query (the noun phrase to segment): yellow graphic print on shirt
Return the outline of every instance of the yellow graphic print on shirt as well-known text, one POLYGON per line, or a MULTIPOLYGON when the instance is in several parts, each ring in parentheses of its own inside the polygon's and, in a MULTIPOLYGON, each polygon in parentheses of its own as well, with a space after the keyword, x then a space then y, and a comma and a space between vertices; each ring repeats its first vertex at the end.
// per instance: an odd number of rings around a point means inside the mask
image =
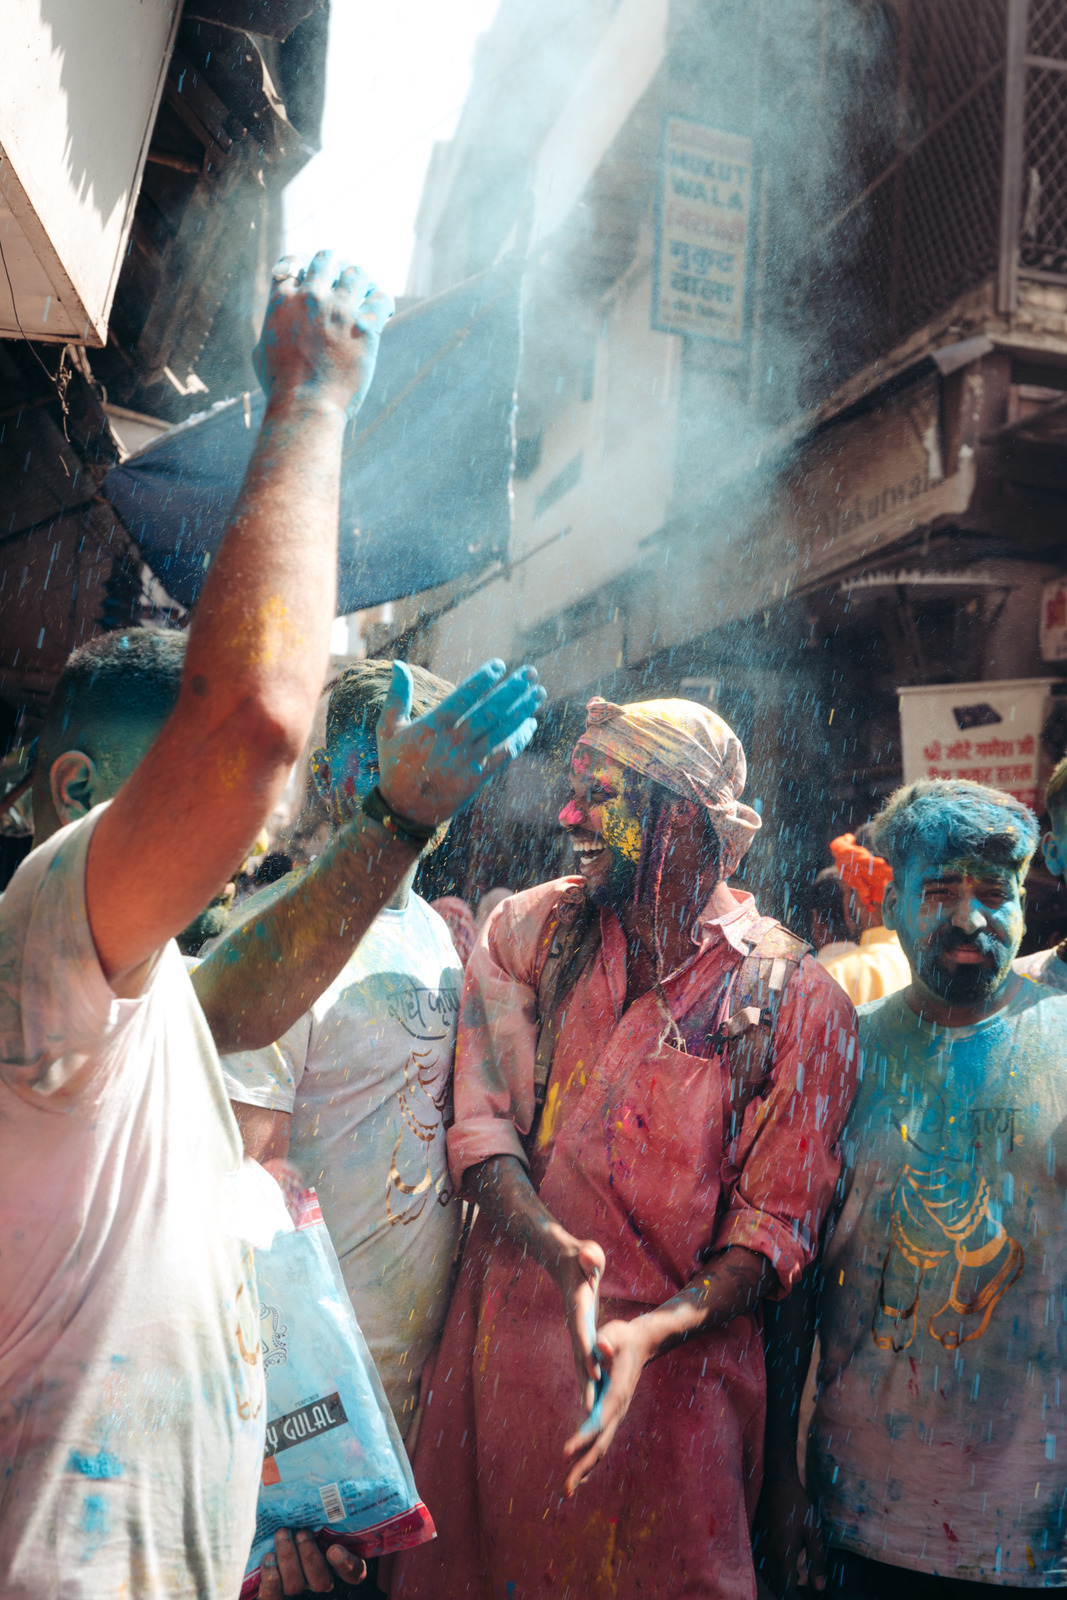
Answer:
POLYGON ((979 1164, 983 1135, 1009 1154, 1014 1142, 1015 1108, 973 1108, 961 1117, 948 1116, 943 1101, 911 1109, 912 1123, 902 1118, 897 1122, 908 1154, 891 1197, 891 1242, 882 1265, 880 1289, 872 1323, 872 1335, 877 1349, 899 1353, 911 1345, 921 1315, 929 1335, 950 1351, 983 1336, 1000 1301, 1024 1269, 1024 1249, 1007 1232, 998 1214, 999 1208, 979 1164))
POLYGON ((431 1150, 449 1111, 451 1080, 447 1073, 443 1082, 435 1083, 440 1077, 439 1060, 433 1051, 412 1051, 405 1065, 405 1084, 398 1096, 398 1105, 404 1124, 395 1142, 386 1188, 386 1210, 390 1224, 408 1225, 420 1218, 432 1192, 440 1205, 447 1205, 452 1196, 446 1169, 434 1183, 431 1168, 431 1150), (401 1157, 401 1145, 409 1142, 407 1130, 418 1143, 401 1157), (404 1161, 405 1176, 401 1176, 398 1158, 404 1161))
POLYGON ((253 1286, 251 1253, 245 1246, 241 1251, 245 1278, 238 1287, 235 1298, 235 1350, 230 1356, 231 1375, 238 1415, 244 1421, 255 1419, 262 1406, 262 1387, 259 1378, 253 1381, 247 1369, 259 1367, 261 1352, 257 1299, 253 1286))

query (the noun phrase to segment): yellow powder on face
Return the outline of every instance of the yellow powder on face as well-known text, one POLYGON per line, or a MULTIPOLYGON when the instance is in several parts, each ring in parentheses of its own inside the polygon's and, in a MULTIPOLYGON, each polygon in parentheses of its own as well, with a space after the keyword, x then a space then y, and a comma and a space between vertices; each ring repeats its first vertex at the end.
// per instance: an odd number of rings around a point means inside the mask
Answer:
POLYGON ((603 836, 628 861, 636 865, 641 858, 642 832, 639 819, 624 812, 620 806, 609 811, 606 815, 603 836))

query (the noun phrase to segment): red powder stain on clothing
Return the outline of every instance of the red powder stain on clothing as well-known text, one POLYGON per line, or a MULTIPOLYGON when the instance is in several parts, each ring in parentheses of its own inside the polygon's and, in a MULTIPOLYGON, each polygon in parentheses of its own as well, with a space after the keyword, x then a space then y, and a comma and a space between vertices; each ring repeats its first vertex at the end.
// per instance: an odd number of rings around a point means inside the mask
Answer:
POLYGON ((808 1148, 808 1142, 805 1137, 801 1137, 798 1144, 798 1151, 802 1153, 806 1152, 808 1148))
POLYGON ((944 1521, 943 1526, 948 1541, 952 1544, 959 1544, 958 1536, 953 1531, 948 1523, 944 1521))

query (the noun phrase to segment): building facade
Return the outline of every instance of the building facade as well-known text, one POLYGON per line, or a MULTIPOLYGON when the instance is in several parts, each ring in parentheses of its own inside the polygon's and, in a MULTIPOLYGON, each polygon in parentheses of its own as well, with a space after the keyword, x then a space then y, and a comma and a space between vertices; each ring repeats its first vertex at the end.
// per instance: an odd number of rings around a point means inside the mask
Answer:
POLYGON ((453 141, 436 152, 423 197, 410 292, 428 296, 514 250, 526 263, 509 562, 478 582, 408 599, 371 648, 397 643, 434 669, 456 677, 492 650, 537 664, 551 696, 538 769, 497 798, 498 816, 529 835, 537 868, 549 863, 560 754, 594 691, 621 701, 652 693, 708 697, 739 730, 750 756, 750 793, 770 826, 750 875, 768 906, 783 914, 824 859, 830 836, 864 821, 902 777, 899 689, 1044 678, 1043 749, 1025 781, 1001 762, 1002 784, 1030 794, 1066 739, 1056 687, 1067 674, 1067 644, 1041 621, 1067 562, 1067 18, 1057 0, 760 0, 606 0, 540 11, 506 0, 478 55, 471 93, 453 141))
MULTIPOLYGON (((5 44, 4 80, 25 79, 33 93, 7 99, 0 137, 0 606, 0 789, 7 799, 23 790, 34 737, 66 655, 96 632, 172 611, 165 594, 101 488, 108 470, 160 430, 256 384, 251 358, 281 237, 283 187, 318 147, 324 85, 328 8, 321 0, 193 0, 149 7, 131 25, 125 0, 99 0, 88 27, 85 6, 27 9, 5 44), (95 251, 111 248, 115 274, 101 286, 95 251), (49 292, 53 282, 70 282, 69 306, 49 292), (131 105, 146 119, 135 140, 129 126, 131 105), (49 180, 36 198, 27 174, 49 180), (66 150, 65 163, 53 160, 55 140, 66 150), (9 161, 3 140, 26 160, 9 161)), ((0 886, 29 844, 26 804, 0 806, 0 886)))

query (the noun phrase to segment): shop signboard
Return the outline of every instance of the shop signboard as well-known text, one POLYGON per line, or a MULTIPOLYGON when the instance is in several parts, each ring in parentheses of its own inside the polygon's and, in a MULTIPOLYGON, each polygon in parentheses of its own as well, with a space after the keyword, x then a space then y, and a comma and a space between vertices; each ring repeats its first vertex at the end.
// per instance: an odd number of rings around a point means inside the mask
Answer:
POLYGON ((802 455, 791 478, 790 491, 794 522, 809 553, 810 575, 835 570, 941 518, 966 511, 976 483, 973 451, 965 445, 951 464, 943 460, 940 418, 940 379, 935 375, 915 384, 875 408, 837 424, 816 435, 802 455))
POLYGON ((1035 809, 1043 782, 1041 732, 1048 714, 1050 690, 1054 680, 1041 678, 899 688, 904 783, 911 783, 924 778, 967 779, 1002 790, 1035 809))
POLYGON ((739 345, 744 338, 746 289, 753 190, 753 140, 670 115, 665 120, 658 185, 652 324, 658 330, 739 345))
POLYGON ((1040 648, 1042 660, 1049 662, 1067 661, 1067 574, 1046 582, 1042 587, 1040 629, 1040 648))

